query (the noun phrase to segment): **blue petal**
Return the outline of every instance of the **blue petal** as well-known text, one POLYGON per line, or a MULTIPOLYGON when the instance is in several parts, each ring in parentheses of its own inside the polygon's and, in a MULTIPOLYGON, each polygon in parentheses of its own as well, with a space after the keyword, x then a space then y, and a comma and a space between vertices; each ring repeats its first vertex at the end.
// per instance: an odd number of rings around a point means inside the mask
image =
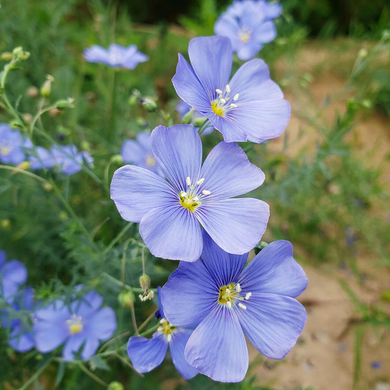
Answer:
POLYGON ((65 343, 62 353, 63 358, 67 361, 73 361, 75 358, 74 354, 78 352, 83 344, 86 342, 87 336, 85 332, 81 332, 83 333, 77 333, 73 335, 71 335, 65 343))
MULTIPOLYGON (((164 307, 163 309, 162 298, 162 290, 160 286, 157 287, 158 303, 158 314, 159 314, 157 318, 165 318, 164 307)), ((156 315, 157 317, 157 312, 156 315)))
POLYGON ((51 152, 42 147, 38 146, 34 152, 36 155, 34 154, 29 156, 30 166, 31 169, 36 170, 40 170, 44 168, 48 169, 52 168, 55 162, 54 158, 51 153, 51 152))
POLYGON ((143 337, 130 337, 127 348, 128 355, 135 369, 140 373, 146 373, 151 371, 162 363, 167 351, 168 344, 164 336, 160 333, 157 332, 153 334, 152 339, 147 339, 143 337))
POLYGON ((109 61, 108 60, 109 58, 108 51, 102 47, 97 45, 94 45, 89 48, 85 49, 84 54, 83 54, 86 61, 93 63, 104 63, 108 65, 109 61))
POLYGON ((104 307, 99 310, 93 313, 87 318, 85 328, 88 335, 97 339, 98 340, 103 341, 107 340, 112 337, 115 332, 117 327, 117 323, 115 313, 113 309, 109 307, 104 307))
POLYGON ((171 205, 167 204, 161 207, 153 209, 142 218, 139 229, 142 237, 146 245, 154 256, 174 260, 195 261, 200 257, 202 249, 202 242, 201 229, 199 224, 193 213, 178 204, 171 205))
POLYGON ((269 206, 261 200, 249 198, 239 198, 237 199, 227 199, 216 201, 211 201, 201 205, 197 210, 196 216, 204 228, 211 237, 224 251, 234 254, 245 254, 255 247, 260 240, 266 229, 269 216, 269 206))
POLYGON ((267 17, 268 19, 272 19, 276 18, 280 16, 282 12, 282 5, 279 3, 271 3, 267 4, 267 17))
POLYGON ((263 45, 258 42, 252 41, 247 43, 240 46, 237 50, 237 57, 243 61, 247 61, 255 57, 260 50, 262 49, 263 45))
POLYGON ((242 271, 246 262, 248 256, 248 252, 242 255, 232 255, 222 250, 210 237, 204 229, 203 231, 203 246, 202 259, 208 271, 217 285, 217 295, 221 286, 227 285, 233 282, 237 282, 238 278, 242 271))
POLYGON ((27 279, 27 270, 24 264, 17 260, 11 260, 6 263, 2 272, 2 279, 6 279, 11 281, 19 285, 25 283, 27 279))
POLYGON ((172 339, 170 343, 169 342, 170 351, 173 363, 176 368, 183 377, 188 380, 194 377, 198 372, 195 368, 188 364, 189 363, 185 360, 184 353, 185 347, 189 338, 192 334, 192 330, 182 329, 177 329, 172 335, 172 339))
POLYGON ((308 280, 301 266, 293 259, 293 248, 291 242, 280 240, 272 243, 265 247, 250 263, 243 272, 240 278, 240 284, 244 292, 269 293, 284 295, 292 297, 297 297, 307 288, 308 280))
POLYGON ((234 311, 225 307, 217 306, 195 330, 190 337, 185 349, 185 357, 188 363, 193 366, 201 373, 211 378, 216 381, 225 382, 239 382, 243 380, 247 372, 249 361, 247 348, 244 335, 238 319, 234 311))
POLYGON ((84 360, 88 360, 95 355, 100 343, 98 339, 92 336, 88 336, 86 339, 83 350, 82 349, 81 358, 84 360))
POLYGON ((115 203, 123 219, 133 222, 140 222, 142 218, 146 214, 151 210, 157 207, 162 207, 174 200, 176 201, 178 198, 166 181, 154 173, 146 169, 128 165, 117 170, 114 175, 111 184, 111 198, 115 203))
POLYGON ((237 307, 238 317, 246 335, 254 346, 264 355, 269 358, 276 359, 283 359, 295 344, 304 327, 307 316, 305 308, 296 300, 290 297, 271 294, 259 293, 255 293, 245 302, 246 310, 237 307))
POLYGON ((225 13, 219 18, 215 24, 214 29, 216 35, 228 37, 231 41, 234 52, 239 47, 241 42, 239 36, 240 27, 237 22, 237 19, 233 18, 229 14, 225 13))
POLYGON ((144 167, 145 158, 146 152, 137 141, 129 139, 124 141, 121 151, 122 158, 125 163, 132 163, 138 166, 144 167))
POLYGON ((211 114, 205 114, 210 120, 210 121, 215 128, 216 129, 221 132, 224 138, 224 141, 229 143, 234 142, 247 142, 247 136, 245 133, 245 129, 243 130, 234 122, 228 120, 228 116, 226 117, 221 117, 217 115, 212 112, 211 114))
POLYGON ((70 319, 71 314, 67 306, 66 307, 62 301, 56 301, 48 307, 35 311, 35 318, 36 320, 33 326, 35 340, 36 342, 36 347, 39 352, 45 353, 53 350, 60 346, 69 336, 69 330, 66 324, 66 320, 70 319))
POLYGON ((211 104, 207 94, 192 68, 180 53, 178 63, 176 70, 176 73, 172 79, 172 82, 179 97, 186 103, 200 112, 211 112, 211 104))
POLYGON ((17 351, 22 353, 31 350, 34 346, 34 341, 33 336, 31 332, 23 332, 23 330, 21 326, 16 326, 11 332, 8 343, 11 347, 12 348, 17 351))
POLYGON ((202 84, 209 98, 210 102, 218 96, 216 89, 224 90, 230 77, 233 58, 232 46, 229 38, 225 37, 214 36, 210 37, 201 37, 195 38, 190 41, 188 51, 191 64, 198 78, 202 84))
POLYGON ((75 301, 71 305, 72 313, 82 317, 87 317, 95 312, 102 306, 103 302, 103 297, 99 294, 92 290, 85 295, 81 298, 75 301))
POLYGON ((202 146, 201 139, 196 129, 190 125, 177 125, 167 128, 163 126, 159 126, 154 129, 152 133, 152 147, 153 153, 163 173, 170 183, 174 186, 177 191, 177 196, 180 191, 187 189, 186 178, 189 176, 193 183, 199 179, 199 174, 202 161, 202 146))
POLYGON ((206 317, 218 300, 219 288, 212 277, 203 260, 199 260, 193 263, 180 262, 178 269, 171 274, 167 282, 163 287, 161 291, 161 297, 164 309, 164 313, 165 317, 168 321, 176 326, 185 327, 195 327, 206 317))
POLYGON ((136 139, 140 146, 147 152, 151 153, 151 134, 152 133, 144 131, 146 132, 141 132, 137 134, 136 139))
POLYGON ((1 272, 4 265, 6 261, 6 253, 4 251, 0 250, 0 272, 1 272))
POLYGON ((272 21, 266 21, 266 22, 260 25, 256 30, 254 39, 258 42, 261 43, 268 43, 274 40, 275 39, 277 34, 274 22, 272 21))
POLYGON ((207 157, 201 171, 201 177, 205 179, 202 185, 201 189, 206 189, 212 193, 207 197, 209 199, 234 197, 251 191, 257 188, 264 182, 265 176, 261 169, 250 163, 248 158, 244 151, 240 147, 233 143, 220 142, 217 146, 214 147, 207 157))

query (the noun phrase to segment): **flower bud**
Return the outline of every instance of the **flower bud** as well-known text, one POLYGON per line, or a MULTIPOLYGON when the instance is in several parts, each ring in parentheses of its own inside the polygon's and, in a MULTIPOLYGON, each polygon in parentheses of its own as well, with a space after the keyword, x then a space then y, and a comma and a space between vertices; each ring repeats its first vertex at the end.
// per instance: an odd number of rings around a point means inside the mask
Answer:
POLYGON ((112 162, 116 164, 123 164, 123 157, 119 154, 115 155, 112 158, 112 162))
POLYGON ((87 141, 83 141, 81 144, 81 149, 85 150, 86 151, 90 151, 91 147, 90 149, 90 143, 87 141))
POLYGON ((43 84, 40 91, 42 97, 46 98, 50 96, 51 92, 51 85, 54 80, 54 79, 51 75, 47 75, 46 80, 43 84))
POLYGON ((118 296, 118 301, 122 307, 127 308, 131 308, 135 300, 135 298, 134 293, 130 290, 123 290, 118 296))
POLYGON ((21 46, 19 46, 14 49, 12 53, 15 58, 21 60, 25 60, 29 58, 30 57, 30 53, 26 51, 25 52, 21 46))
POLYGON ((373 104, 371 100, 369 99, 364 99, 362 102, 362 106, 369 109, 370 108, 372 108, 373 104))
POLYGON ((12 53, 14 56, 18 56, 23 52, 23 48, 20 46, 15 48, 14 48, 12 53))
POLYGON ((14 129, 22 129, 23 127, 19 121, 15 120, 11 120, 9 123, 10 127, 14 129))
POLYGON ((7 229, 10 227, 10 220, 8 219, 5 219, 1 220, 1 227, 6 230, 7 229))
POLYGON ((192 120, 193 114, 193 109, 191 109, 183 116, 182 120, 182 124, 190 124, 192 120))
POLYGON ((31 164, 30 162, 26 161, 25 161, 21 163, 16 167, 23 170, 28 170, 31 164))
POLYGON ((256 255, 268 245, 268 243, 264 241, 260 241, 256 246, 254 249, 256 255))
POLYGON ((73 108, 74 108, 74 100, 73 98, 70 98, 66 99, 65 101, 65 99, 57 101, 55 104, 56 108, 60 110, 64 109, 73 108))
POLYGON ((149 97, 145 97, 140 100, 142 104, 146 111, 150 112, 154 112, 157 110, 157 106, 156 101, 149 97))
POLYGON ((139 278, 139 282, 142 289, 145 295, 150 286, 151 282, 151 281, 150 277, 146 274, 144 274, 139 278))
POLYGON ((193 123, 194 127, 199 127, 203 126, 203 125, 207 119, 207 118, 202 117, 198 117, 193 119, 193 123))
POLYGON ((368 53, 367 49, 365 48, 363 48, 359 50, 358 55, 360 58, 364 58, 367 57, 368 53))
POLYGON ((36 86, 32 86, 28 88, 27 93, 28 97, 34 98, 38 96, 39 96, 39 92, 38 88, 34 87, 36 86))
POLYGON ((129 99, 129 101, 128 101, 130 106, 135 106, 137 103, 137 97, 135 95, 131 95, 129 99))
POLYGON ((12 60, 13 56, 14 55, 10 52, 3 52, 0 57, 0 59, 4 61, 8 61, 12 60))
POLYGON ((23 120, 28 123, 30 123, 32 121, 33 117, 30 113, 24 113, 22 116, 23 120))
POLYGON ((52 184, 48 183, 45 183, 43 187, 45 190, 49 192, 52 191, 53 187, 52 184))
POLYGON ((110 390, 124 390, 124 388, 122 384, 116 381, 114 381, 109 384, 107 389, 110 390))
POLYGON ((147 122, 144 118, 140 117, 137 117, 136 120, 137 125, 142 128, 146 128, 147 126, 147 122))

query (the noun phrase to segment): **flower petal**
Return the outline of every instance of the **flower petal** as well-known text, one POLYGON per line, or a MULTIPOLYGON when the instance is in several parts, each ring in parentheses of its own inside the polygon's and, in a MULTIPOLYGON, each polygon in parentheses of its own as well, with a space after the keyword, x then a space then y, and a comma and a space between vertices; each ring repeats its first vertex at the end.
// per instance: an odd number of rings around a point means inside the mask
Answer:
POLYGON ((224 89, 229 79, 232 67, 233 55, 232 47, 229 37, 212 36, 210 37, 201 37, 195 38, 190 41, 188 51, 191 64, 198 78, 202 84, 209 98, 210 102, 217 97, 216 89, 224 89))
POLYGON ((198 222, 193 213, 179 205, 165 205, 162 207, 154 208, 143 217, 140 224, 140 233, 146 245, 154 256, 174 260, 195 261, 200 257, 202 249, 202 242, 201 229, 198 222))
POLYGON ((152 133, 152 147, 153 153, 163 173, 170 183, 175 187, 178 195, 180 191, 187 189, 186 178, 189 177, 194 183, 198 180, 202 159, 202 146, 201 139, 196 129, 190 125, 177 125, 167 128, 163 126, 159 126, 154 129, 152 133))
POLYGON ((22 353, 31 350, 34 346, 34 340, 31 332, 26 332, 20 333, 22 332, 22 328, 23 327, 19 326, 13 329, 9 337, 8 344, 15 350, 22 353))
POLYGON ((27 270, 24 264, 17 260, 11 260, 6 263, 2 272, 2 279, 5 279, 13 282, 16 284, 20 285, 25 283, 27 279, 27 270))
POLYGON ((108 339, 112 337, 115 332, 117 327, 117 323, 115 314, 114 310, 110 307, 104 307, 89 316, 88 321, 86 325, 86 330, 89 335, 94 336, 98 340, 103 341, 108 339))
POLYGON ((201 187, 211 192, 208 199, 233 197, 247 193, 257 188, 264 182, 265 176, 261 169, 250 163, 248 158, 244 151, 240 147, 233 143, 221 142, 211 150, 205 161, 201 171, 201 177, 205 179, 201 187))
POLYGON ((4 251, 0 250, 0 272, 1 272, 4 265, 6 261, 6 253, 4 251))
POLYGON ((282 12, 282 5, 279 3, 268 3, 267 6, 267 17, 268 19, 272 19, 276 18, 280 16, 282 12))
POLYGON ((92 290, 85 295, 81 298, 75 301, 71 305, 72 312, 82 317, 87 317, 97 310, 102 306, 103 302, 103 297, 99 294, 92 290))
POLYGON ((89 48, 85 49, 84 53, 84 57, 86 61, 93 63, 102 63, 109 64, 109 55, 107 50, 100 46, 96 45, 93 45, 89 48))
POLYGON ((248 352, 243 332, 238 319, 234 311, 225 307, 217 306, 194 331, 189 339, 185 349, 185 357, 188 363, 193 366, 201 373, 208 376, 216 381, 225 382, 238 382, 244 379, 248 368, 248 352))
POLYGON ((240 283, 243 291, 255 293, 270 293, 284 295, 292 297, 297 297, 306 289, 308 282, 307 276, 300 265, 293 259, 293 248, 291 242, 280 240, 271 243, 267 246, 253 259, 240 276, 240 283))
POLYGON ((64 360, 69 361, 73 361, 75 358, 74 354, 78 352, 83 344, 84 343, 86 342, 87 338, 86 334, 87 333, 83 332, 81 333, 77 333, 73 335, 71 335, 65 343, 62 353, 64 360))
POLYGON ((171 274, 167 282, 161 290, 161 297, 163 305, 165 318, 171 323, 176 326, 191 328, 197 326, 207 315, 218 300, 218 287, 215 281, 206 267, 204 261, 200 259, 193 263, 180 262, 178 269, 171 274))
POLYGON ((247 61, 251 59, 256 56, 257 53, 262 49, 263 45, 258 42, 252 41, 240 46, 237 50, 237 57, 243 61, 247 61))
POLYGON ((146 153, 145 151, 137 141, 130 139, 124 141, 121 151, 121 155, 125 163, 132 163, 138 165, 144 165, 145 157, 146 153))
POLYGON ((275 39, 277 34, 274 22, 272 21, 266 21, 260 25, 258 29, 256 29, 255 35, 254 39, 255 39, 260 43, 268 43, 274 40, 275 39))
POLYGON ((169 342, 170 351, 173 363, 176 368, 183 377, 188 380, 194 377, 198 372, 193 366, 189 365, 184 356, 184 351, 188 340, 192 333, 192 330, 183 329, 179 329, 172 334, 172 339, 170 343, 169 342))
POLYGON ((203 231, 203 246, 202 259, 208 271, 216 283, 217 299, 219 288, 222 286, 227 285, 233 282, 236 282, 245 265, 248 256, 248 252, 242 255, 233 255, 226 252, 219 247, 210 237, 204 229, 203 231))
POLYGON ((237 309, 239 319, 245 333, 254 346, 264 355, 269 358, 276 359, 283 359, 295 344, 304 327, 307 316, 305 308, 296 300, 290 297, 282 296, 273 294, 255 293, 245 302, 246 310, 237 309))
POLYGON ((198 208, 196 215, 201 224, 214 241, 224 250, 229 253, 238 254, 243 254, 248 252, 256 246, 266 229, 269 216, 269 206, 261 200, 249 198, 241 198, 237 199, 227 199, 210 202, 198 208))
POLYGON ((179 97, 186 103, 200 112, 211 112, 211 105, 206 92, 194 72, 192 68, 180 53, 179 55, 178 63, 174 77, 172 78, 172 82, 179 97))
POLYGON ((146 373, 151 371, 162 363, 167 351, 168 344, 164 336, 161 333, 155 332, 151 340, 143 337, 131 337, 128 342, 127 351, 129 357, 135 369, 140 373, 146 373))
POLYGON ((81 356, 83 360, 87 360, 94 356, 96 352, 98 349, 100 342, 98 341, 100 340, 95 337, 88 336, 86 339, 83 350, 82 351, 81 356))
POLYGON ((134 166, 127 165, 117 170, 114 175, 111 184, 111 198, 115 203, 123 219, 133 222, 140 222, 143 216, 153 208, 166 205, 167 202, 174 197, 172 190, 166 181, 154 173, 146 169, 134 166))

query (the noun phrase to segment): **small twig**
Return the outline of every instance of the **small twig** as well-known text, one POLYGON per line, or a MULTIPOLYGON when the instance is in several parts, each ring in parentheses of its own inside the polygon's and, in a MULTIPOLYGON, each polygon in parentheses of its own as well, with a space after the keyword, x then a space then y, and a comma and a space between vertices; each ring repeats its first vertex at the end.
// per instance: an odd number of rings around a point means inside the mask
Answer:
POLYGON ((97 376, 94 374, 89 370, 81 363, 80 362, 79 366, 82 370, 83 371, 89 376, 96 381, 96 382, 105 387, 108 387, 108 384, 102 380, 97 376))

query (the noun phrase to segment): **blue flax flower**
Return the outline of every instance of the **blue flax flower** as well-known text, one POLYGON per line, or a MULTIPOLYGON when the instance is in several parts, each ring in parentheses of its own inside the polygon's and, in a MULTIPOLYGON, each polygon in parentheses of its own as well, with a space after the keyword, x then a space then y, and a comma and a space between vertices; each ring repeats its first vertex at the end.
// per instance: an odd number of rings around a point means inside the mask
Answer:
POLYGON ((24 322, 19 318, 12 318, 11 311, 18 312, 22 310, 29 311, 33 310, 34 301, 32 288, 26 287, 23 291, 19 292, 15 300, 11 303, 12 311, 5 309, 1 311, 2 323, 2 327, 10 329, 8 344, 15 350, 19 352, 25 352, 31 350, 34 346, 34 342, 33 335, 31 330, 32 326, 24 322))
POLYGON ((117 44, 111 44, 108 49, 102 47, 97 45, 94 45, 84 51, 84 57, 88 62, 97 63, 102 63, 111 67, 118 68, 124 68, 132 70, 140 63, 146 62, 149 57, 142 53, 137 49, 136 45, 131 45, 127 47, 124 47, 117 44))
POLYGON ((26 158, 25 149, 28 149, 32 147, 31 141, 27 138, 22 136, 19 130, 13 130, 8 124, 2 123, 4 124, 0 124, 0 162, 4 163, 9 164, 17 165, 23 162, 26 158))
POLYGON ((78 352, 81 347, 81 358, 86 361, 93 356, 97 350, 100 342, 109 339, 114 333, 117 327, 115 314, 112 308, 108 307, 101 307, 104 299, 94 291, 90 291, 81 299, 74 300, 70 305, 66 305, 63 301, 57 300, 47 307, 36 310, 35 315, 34 332, 37 350, 44 353, 54 350, 64 343, 62 355, 66 361, 71 361, 75 359, 74 354, 78 352))
POLYGON ((202 145, 200 136, 192 125, 176 125, 169 128, 158 126, 152 131, 152 150, 161 171, 166 180, 150 171, 139 167, 128 165, 116 170, 111 185, 111 197, 115 202, 119 212, 125 220, 140 223, 140 234, 151 252, 155 256, 175 260, 196 261, 202 253, 203 241, 201 230, 201 224, 221 248, 230 253, 242 254, 248 252, 257 244, 265 230, 269 216, 269 208, 267 204, 258 199, 246 198, 229 199, 244 194, 260 186, 264 180, 264 173, 249 161, 242 149, 234 143, 221 142, 211 151, 202 166, 202 145))
POLYGON ((19 289, 19 287, 25 283, 27 279, 27 271, 25 266, 20 261, 14 260, 6 261, 6 255, 4 251, 0 251, 0 297, 4 298, 8 302, 12 302, 12 301, 19 289))
POLYGON ((290 105, 284 98, 282 91, 270 78, 268 66, 261 59, 254 59, 241 66, 229 83, 232 66, 233 54, 231 42, 227 37, 214 36, 194 38, 190 42, 188 51, 191 65, 180 54, 175 76, 172 81, 178 96, 203 116, 208 117, 213 126, 222 133, 226 142, 242 142, 249 141, 257 143, 280 136, 286 127, 290 117, 290 105))
POLYGON ((34 170, 40 170, 44 168, 49 169, 51 169, 54 165, 55 161, 53 156, 51 152, 44 148, 40 146, 37 146, 35 150, 32 150, 30 156, 29 155, 30 168, 34 170))
POLYGON ((307 277, 302 269, 293 258, 292 245, 286 241, 276 241, 267 246, 244 268, 247 258, 247 254, 239 256, 228 254, 222 250, 204 232, 204 248, 201 260, 193 263, 181 262, 177 270, 172 273, 162 291, 162 299, 166 319, 177 326, 191 328, 196 327, 185 348, 185 357, 188 363, 194 366, 201 373, 221 382, 237 382, 243 380, 248 368, 248 352, 244 334, 263 355, 273 359, 282 359, 295 344, 304 326, 306 319, 306 310, 295 298, 303 292, 307 285, 307 277))
POLYGON ((216 35, 225 36, 231 39, 233 50, 241 60, 246 61, 254 57, 262 48, 264 43, 268 43, 275 39, 276 35, 276 31, 274 23, 272 19, 279 16, 281 12, 281 8, 280 4, 270 4, 263 0, 257 1, 249 0, 243 1, 235 1, 217 21, 214 28, 216 35))
POLYGON ((67 175, 71 175, 79 172, 82 168, 82 164, 85 163, 92 166, 93 160, 89 153, 84 151, 84 152, 79 153, 75 145, 66 145, 61 147, 53 146, 51 149, 51 153, 54 161, 53 165, 57 167, 59 171, 67 175))
POLYGON ((197 370, 188 364, 184 357, 184 349, 191 334, 192 330, 176 327, 171 324, 164 317, 164 313, 160 298, 160 288, 158 289, 159 303, 158 317, 161 325, 150 340, 144 337, 130 337, 127 348, 128 355, 132 362, 135 369, 141 373, 146 373, 151 371, 162 363, 169 347, 173 363, 181 375, 186 379, 191 379, 197 374, 197 370))
POLYGON ((154 172, 158 172, 158 168, 151 147, 151 133, 147 132, 141 132, 136 135, 136 140, 129 139, 124 141, 121 152, 122 158, 125 163, 131 163, 137 166, 148 169, 154 172))

